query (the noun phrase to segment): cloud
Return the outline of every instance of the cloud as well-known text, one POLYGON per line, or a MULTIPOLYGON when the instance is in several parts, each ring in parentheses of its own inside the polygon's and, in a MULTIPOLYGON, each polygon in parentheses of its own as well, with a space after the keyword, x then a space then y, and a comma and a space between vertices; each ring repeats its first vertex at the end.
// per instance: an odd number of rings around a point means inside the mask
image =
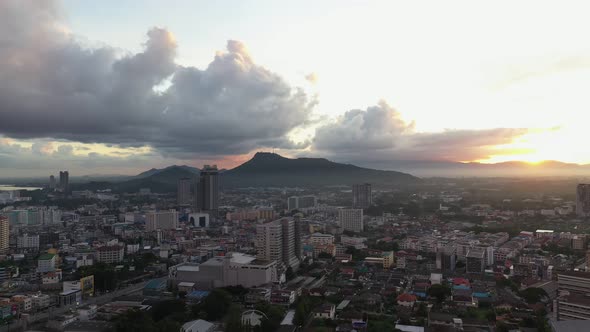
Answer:
POLYGON ((0 134, 19 139, 41 138, 62 139, 87 143, 104 143, 127 147, 151 146, 165 156, 182 158, 193 157, 197 154, 207 156, 245 153, 260 147, 297 148, 301 147, 288 139, 289 132, 307 122, 315 103, 303 90, 292 87, 278 75, 255 63, 243 43, 232 40, 228 41, 225 51, 217 53, 206 69, 181 66, 175 63, 177 45, 173 35, 165 29, 153 28, 148 31, 143 51, 136 54, 122 54, 111 47, 87 48, 64 28, 58 8, 54 2, 9 0, 0 2, 0 78, 0 134), (165 91, 158 89, 165 81, 171 83, 165 91))
POLYGON ((484 159, 497 152, 495 146, 511 143, 514 139, 527 133, 527 129, 502 128, 479 130, 448 130, 432 133, 421 133, 415 131, 415 122, 405 122, 399 113, 384 101, 380 101, 376 106, 369 107, 365 110, 351 110, 339 117, 334 121, 318 127, 311 148, 312 152, 319 155, 326 155, 337 160, 355 162, 363 164, 377 164, 382 165, 404 160, 458 161, 484 159))

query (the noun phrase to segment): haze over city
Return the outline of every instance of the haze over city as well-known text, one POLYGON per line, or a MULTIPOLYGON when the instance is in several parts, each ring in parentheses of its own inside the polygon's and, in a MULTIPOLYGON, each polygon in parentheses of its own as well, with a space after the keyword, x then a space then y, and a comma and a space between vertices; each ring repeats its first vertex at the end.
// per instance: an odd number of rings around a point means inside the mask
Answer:
POLYGON ((174 164, 198 166, 211 162, 230 169, 251 158, 256 151, 274 151, 288 157, 321 157, 371 168, 408 170, 418 162, 427 170, 419 175, 436 176, 439 162, 538 162, 549 160, 581 164, 589 163, 590 147, 583 143, 588 106, 585 88, 590 83, 589 52, 585 33, 590 29, 585 2, 568 2, 562 6, 538 1, 479 3, 460 1, 417 3, 390 1, 298 1, 287 5, 268 1, 213 3, 186 1, 176 2, 138 1, 103 1, 99 4, 76 1, 1 1, 0 8, 0 177, 44 176, 65 164, 77 174, 135 174, 152 167, 158 168, 174 164))

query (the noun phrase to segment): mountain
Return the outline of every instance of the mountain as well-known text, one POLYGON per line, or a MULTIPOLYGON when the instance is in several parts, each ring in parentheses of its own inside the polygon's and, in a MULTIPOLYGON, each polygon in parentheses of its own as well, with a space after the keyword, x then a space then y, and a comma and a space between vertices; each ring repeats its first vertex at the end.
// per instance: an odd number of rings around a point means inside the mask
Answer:
POLYGON ((197 168, 185 165, 177 166, 179 165, 173 165, 162 169, 153 168, 147 171, 145 171, 133 177, 136 178, 145 178, 161 174, 169 174, 167 175, 173 174, 178 171, 181 172, 187 171, 193 173, 193 176, 197 176, 200 174, 200 170, 197 168))
POLYGON ((180 178, 191 178, 196 179, 200 173, 199 169, 185 165, 181 166, 174 165, 161 169, 151 169, 141 173, 127 180, 117 182, 95 181, 77 185, 72 185, 73 190, 83 190, 81 189, 98 190, 111 189, 116 192, 137 192, 142 188, 150 188, 152 192, 160 193, 169 192, 173 192, 177 190, 177 183, 180 178))
POLYGON ((305 158, 289 159, 274 153, 258 152, 253 158, 243 164, 221 174, 221 183, 225 187, 300 186, 350 185, 354 183, 368 182, 378 184, 406 184, 417 183, 419 179, 409 174, 393 171, 387 171, 364 168, 349 164, 336 163, 323 158, 305 158))

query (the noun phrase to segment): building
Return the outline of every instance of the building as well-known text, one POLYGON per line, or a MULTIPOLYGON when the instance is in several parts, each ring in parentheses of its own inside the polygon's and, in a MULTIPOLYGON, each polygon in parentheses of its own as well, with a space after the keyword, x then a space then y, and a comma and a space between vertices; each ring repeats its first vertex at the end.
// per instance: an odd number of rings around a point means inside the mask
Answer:
POLYGON ((572 249, 575 250, 582 250, 586 249, 586 245, 587 241, 586 235, 574 235, 571 240, 572 240, 572 249))
POLYGON ((364 261, 366 263, 383 265, 381 266, 385 269, 388 269, 392 267, 394 262, 394 252, 392 251, 383 251, 379 257, 366 257, 364 261))
POLYGON ((305 209, 314 208, 317 206, 317 197, 315 196, 310 195, 306 196, 293 196, 289 197, 287 201, 288 209, 290 211, 301 209, 305 209))
POLYGON ((190 198, 191 188, 191 184, 193 180, 189 178, 182 178, 178 180, 177 191, 177 204, 182 206, 189 205, 190 205, 191 197, 190 198))
POLYGON ((586 217, 590 216, 590 184, 578 184, 576 192, 576 212, 577 216, 582 217, 586 217))
POLYGON ((62 192, 66 194, 70 192, 69 177, 69 172, 67 171, 60 171, 59 176, 60 174, 59 184, 59 188, 62 192))
POLYGON ((297 196, 291 196, 293 197, 289 197, 287 201, 288 211, 292 211, 298 209, 299 207, 299 202, 298 204, 299 197, 297 196))
POLYGON ((170 267, 169 272, 169 279, 178 284, 182 282, 195 283, 195 288, 202 289, 210 289, 219 287, 234 286, 241 285, 247 288, 256 287, 272 283, 278 281, 277 266, 277 262, 259 260, 255 257, 239 253, 229 253, 225 256, 217 256, 212 258, 201 264, 189 263, 184 263, 170 267))
POLYGON ((310 237, 310 244, 315 245, 321 245, 334 244, 334 235, 330 234, 317 233, 313 233, 310 237))
POLYGON ((17 248, 22 249, 33 249, 38 250, 39 248, 39 235, 29 235, 25 233, 17 238, 17 248))
POLYGON ((362 209, 366 209, 372 205, 372 191, 371 184, 366 183, 364 184, 354 184, 352 189, 353 197, 353 208, 362 209))
POLYGON ((479 247, 476 247, 469 249, 469 250, 466 256, 466 273, 483 273, 485 266, 485 252, 484 248, 479 247))
POLYGON ((50 254, 46 253, 48 254, 43 254, 39 256, 38 260, 38 264, 37 271, 42 273, 47 272, 51 272, 55 271, 56 265, 56 255, 54 254, 50 254))
POLYGON ((569 271, 571 272, 559 273, 558 276, 558 298, 554 300, 554 318, 557 320, 571 320, 579 319, 590 320, 590 299, 587 294, 590 294, 590 272, 583 272, 569 271))
POLYGON ((0 215, 0 254, 5 253, 8 251, 9 247, 9 221, 8 217, 0 215))
POLYGON ((343 228, 342 229, 354 232, 361 232, 364 230, 363 219, 363 209, 338 209, 339 222, 339 226, 343 228))
POLYGON ((590 272, 581 272, 569 271, 571 272, 559 273, 558 276, 558 291, 568 291, 569 293, 590 294, 590 272))
POLYGON ((123 261, 124 257, 124 245, 114 245, 112 246, 106 246, 100 247, 96 249, 97 261, 107 263, 117 263, 123 261))
POLYGON ((215 331, 215 326, 214 324, 204 320, 199 319, 197 320, 191 321, 184 324, 181 328, 180 332, 211 332, 215 331))
POLYGON ((54 175, 50 175, 49 180, 49 189, 52 190, 56 189, 56 180, 54 175))
POLYGON ((208 228, 209 226, 209 222, 210 218, 209 214, 205 213, 193 213, 189 214, 188 219, 189 223, 193 226, 203 228, 208 228))
POLYGON ((451 272, 455 271, 456 263, 456 246, 447 246, 439 249, 437 253, 436 260, 436 267, 444 272, 451 272))
POLYGON ((216 216, 218 208, 219 193, 218 170, 216 165, 211 166, 206 164, 201 171, 198 184, 197 185, 197 191, 195 196, 196 204, 196 208, 201 211, 209 212, 216 216))
POLYGON ((295 269, 299 266, 301 253, 296 250, 301 247, 296 244, 301 242, 300 233, 296 228, 296 221, 292 218, 283 218, 281 219, 257 225, 256 246, 258 259, 268 261, 275 261, 278 263, 283 263, 285 268, 290 267, 295 269))
POLYGON ((171 210, 165 211, 153 212, 146 214, 146 231, 154 231, 158 229, 167 230, 174 229, 178 228, 178 212, 172 209, 171 210))
POLYGON ((335 318, 335 314, 336 308, 334 304, 322 304, 322 305, 315 309, 313 313, 315 319, 333 319, 335 318))

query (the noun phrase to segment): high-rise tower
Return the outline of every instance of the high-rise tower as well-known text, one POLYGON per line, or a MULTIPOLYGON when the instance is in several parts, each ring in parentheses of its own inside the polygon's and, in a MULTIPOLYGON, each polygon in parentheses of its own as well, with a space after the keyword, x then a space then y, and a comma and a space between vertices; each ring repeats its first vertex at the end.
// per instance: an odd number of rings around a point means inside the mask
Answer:
POLYGON ((216 165, 211 166, 209 165, 205 165, 200 173, 199 181, 197 185, 196 200, 196 206, 198 210, 209 212, 214 216, 217 216, 219 195, 218 170, 216 165))
POLYGON ((371 184, 367 183, 363 184, 354 184, 352 189, 353 195, 353 207, 356 208, 366 209, 372 205, 372 191, 371 184))

